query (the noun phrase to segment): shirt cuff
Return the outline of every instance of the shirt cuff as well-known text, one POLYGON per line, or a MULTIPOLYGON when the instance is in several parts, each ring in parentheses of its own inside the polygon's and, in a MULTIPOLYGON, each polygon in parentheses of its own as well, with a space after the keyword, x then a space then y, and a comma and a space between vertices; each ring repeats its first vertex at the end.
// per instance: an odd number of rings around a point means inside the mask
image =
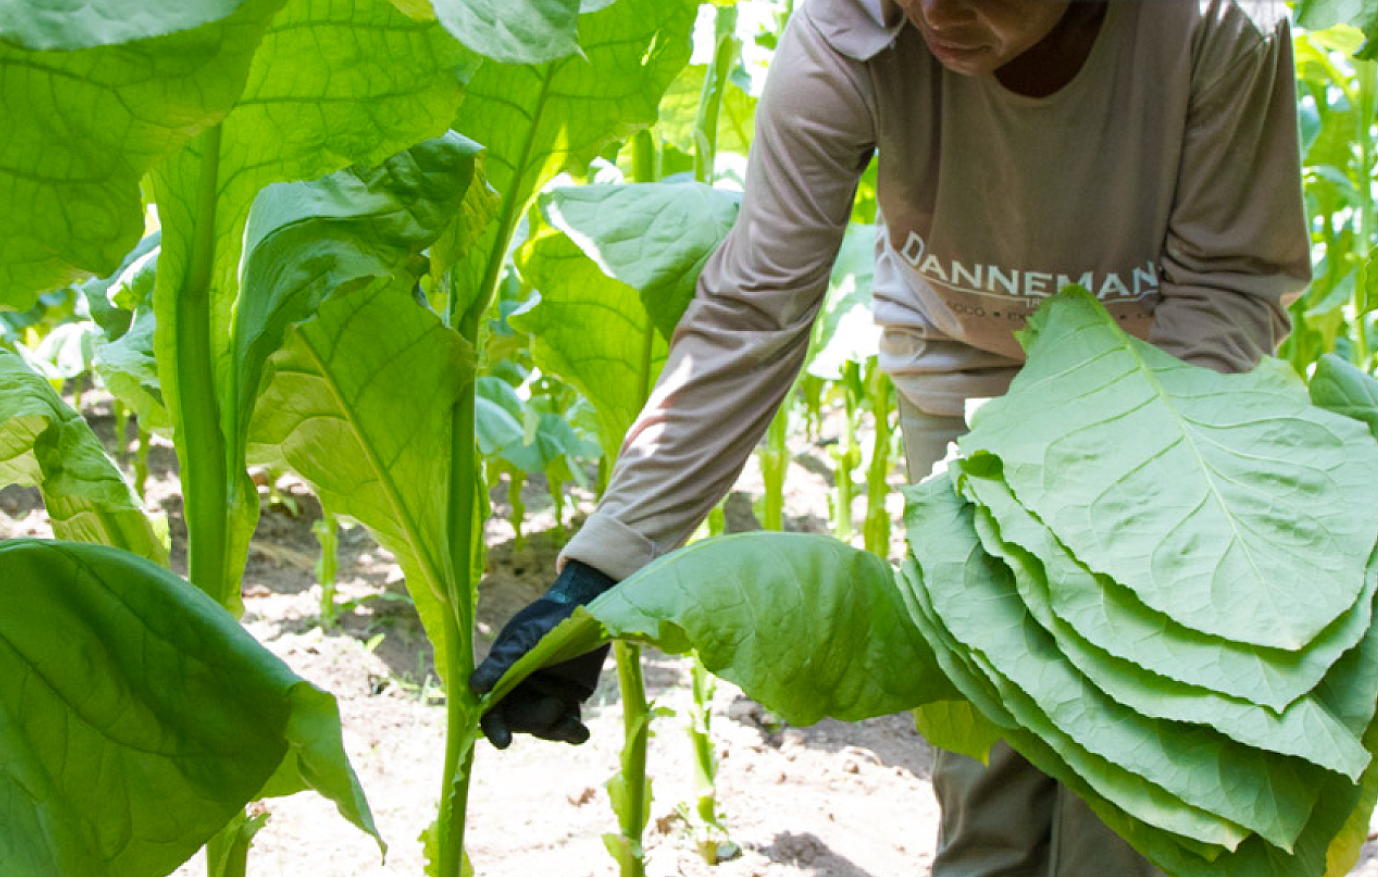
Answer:
POLYGON ((660 555, 655 543, 609 515, 595 511, 567 544, 557 560, 557 570, 562 570, 567 559, 576 559, 620 582, 660 555))

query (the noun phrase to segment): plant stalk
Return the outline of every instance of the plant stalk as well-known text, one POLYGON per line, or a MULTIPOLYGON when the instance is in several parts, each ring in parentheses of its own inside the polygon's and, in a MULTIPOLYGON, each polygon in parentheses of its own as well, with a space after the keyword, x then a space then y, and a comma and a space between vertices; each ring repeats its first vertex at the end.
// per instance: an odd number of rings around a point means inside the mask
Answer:
POLYGON ((335 628, 338 618, 338 610, 336 606, 336 583, 338 571, 338 522, 336 516, 328 511, 323 511, 323 517, 312 524, 312 531, 320 548, 320 555, 315 566, 317 581, 321 588, 320 607, 319 611, 321 627, 326 630, 335 628))
POLYGON ((762 525, 765 530, 780 531, 784 530, 783 515, 783 491, 789 460, 787 441, 790 409, 793 397, 792 391, 780 405, 767 430, 766 447, 761 452, 761 462, 764 487, 762 525))
POLYGON ((134 487, 141 500, 146 500, 146 489, 151 438, 151 433, 135 420, 138 434, 138 442, 134 464, 134 487))
MULTIPOLYGON (((446 747, 437 830, 437 864, 439 877, 462 877, 464 864, 464 841, 468 792, 479 713, 477 700, 466 683, 474 668, 472 641, 475 589, 472 575, 476 529, 482 525, 477 512, 477 455, 475 431, 476 393, 473 379, 464 386, 452 414, 451 468, 448 513, 450 544, 450 569, 447 583, 444 654, 447 718, 446 747)), ((451 290, 451 323, 467 341, 477 346, 479 323, 490 302, 495 285, 458 315, 459 297, 451 290)))
POLYGON ((621 781, 623 794, 618 814, 622 840, 627 854, 619 857, 621 877, 644 877, 645 871, 642 839, 649 813, 649 791, 646 770, 646 760, 650 728, 651 712, 644 685, 639 646, 628 642, 616 641, 614 647, 620 689, 622 694, 625 742, 622 757, 621 781))
POLYGON ((859 366, 856 362, 846 362, 843 380, 845 415, 838 447, 834 452, 834 458, 837 463, 834 508, 834 533, 837 538, 845 541, 850 539, 854 533, 851 506, 855 491, 852 472, 859 466, 861 457, 856 436, 856 421, 862 389, 860 385, 859 366))
POLYGON ((740 42, 735 39, 737 12, 736 7, 717 7, 715 23, 715 52, 705 77, 694 126, 695 148, 695 177, 698 182, 711 183, 714 172, 716 155, 718 119, 731 68, 740 50, 740 42))
POLYGON ((888 557, 891 519, 886 507, 886 501, 889 491, 888 478, 890 467, 890 453, 894 431, 890 421, 893 387, 888 375, 877 367, 873 358, 870 367, 872 372, 867 395, 874 415, 875 433, 867 476, 867 516, 863 526, 865 548, 883 558, 888 557))
POLYGON ((230 529, 226 445, 221 426, 214 372, 211 291, 215 241, 221 127, 217 125, 201 135, 201 157, 192 243, 186 276, 175 303, 176 361, 178 396, 176 440, 188 538, 188 579, 227 608, 237 601, 238 583, 225 581, 230 547, 230 529))
MULTIPOLYGON (((1358 211, 1360 227, 1355 237, 1357 250, 1361 259, 1366 258, 1375 243, 1375 207, 1373 193, 1373 185, 1375 150, 1370 130, 1375 120, 1375 106, 1378 102, 1378 61, 1354 61, 1358 87, 1357 138, 1359 150, 1359 164, 1356 178, 1359 197, 1358 211)), ((1376 303, 1368 300, 1364 284, 1357 283, 1354 292, 1355 315, 1355 328, 1354 363, 1368 372, 1372 352, 1368 338, 1367 315, 1376 303)))

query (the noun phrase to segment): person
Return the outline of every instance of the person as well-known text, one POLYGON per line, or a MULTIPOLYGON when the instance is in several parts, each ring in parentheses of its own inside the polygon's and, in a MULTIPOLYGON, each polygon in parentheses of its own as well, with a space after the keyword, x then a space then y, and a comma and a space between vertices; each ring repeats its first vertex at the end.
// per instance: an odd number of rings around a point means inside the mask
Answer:
MULTIPOLYGON (((1294 72, 1284 4, 1227 0, 806 0, 786 27, 760 100, 740 219, 702 272, 695 298, 677 329, 661 379, 626 440, 604 499, 562 553, 563 569, 550 592, 510 621, 470 683, 483 692, 556 621, 652 559, 678 547, 731 485, 799 371, 861 174, 874 154, 879 164, 874 316, 882 330, 879 357, 898 388, 910 478, 921 478, 962 430, 965 400, 1004 393, 1022 358, 1014 333, 1043 298, 1070 283, 1088 287, 1127 331, 1191 362, 1228 372, 1249 368, 1289 330, 1285 306, 1309 281, 1309 243, 1302 199, 1294 72)), ((932 778, 942 811, 935 877, 1146 875, 1159 873, 1068 792, 1001 743, 985 764, 941 752, 932 778)), ((593 689, 602 655, 536 675, 484 717, 485 734, 502 748, 516 731, 575 743, 587 737, 577 706, 593 689)))

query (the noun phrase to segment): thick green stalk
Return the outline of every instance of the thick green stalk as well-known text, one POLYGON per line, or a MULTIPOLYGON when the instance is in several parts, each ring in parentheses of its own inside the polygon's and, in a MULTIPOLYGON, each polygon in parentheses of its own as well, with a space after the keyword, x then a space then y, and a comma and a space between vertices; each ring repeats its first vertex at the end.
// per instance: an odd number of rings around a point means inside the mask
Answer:
POLYGON ((214 371, 211 288, 216 239, 215 234, 221 128, 217 125, 200 136, 201 158, 193 236, 186 277, 176 299, 176 369, 179 387, 176 438, 188 539, 188 577, 194 584, 227 606, 239 583, 225 581, 230 551, 230 529, 228 483, 226 463, 227 448, 221 425, 214 371))
MULTIPOLYGON (((447 733, 437 833, 437 860, 439 877, 462 877, 464 858, 464 840, 468 791, 479 713, 477 700, 466 683, 474 668, 472 645, 475 588, 472 576, 476 529, 482 525, 477 512, 475 413, 476 409, 475 385, 471 380, 462 391, 452 414, 451 471, 448 510, 450 545, 450 567, 447 582, 444 653, 443 657, 447 689, 447 733)), ((456 313, 460 298, 451 290, 451 323, 472 345, 477 343, 479 322, 491 299, 493 286, 471 303, 463 314, 456 313)))
POLYGON ((619 685, 623 701, 624 732, 625 736, 620 775, 612 782, 621 784, 621 796, 614 796, 624 854, 618 856, 621 877, 645 877, 643 838, 649 815, 649 786, 646 773, 646 762, 651 716, 650 706, 646 695, 640 657, 640 647, 632 643, 617 640, 614 645, 619 685))
MULTIPOLYGON (((221 128, 217 125, 200 136, 200 160, 191 244, 186 274, 175 300, 176 355, 173 365, 177 375, 178 397, 175 437, 188 538, 188 580, 229 608, 237 600, 239 583, 225 581, 230 549, 230 527, 225 440, 221 427, 214 373, 211 289, 216 240, 215 234, 221 128)), ((207 864, 210 877, 244 877, 246 856, 228 855, 226 850, 237 849, 239 817, 207 844, 207 864)))

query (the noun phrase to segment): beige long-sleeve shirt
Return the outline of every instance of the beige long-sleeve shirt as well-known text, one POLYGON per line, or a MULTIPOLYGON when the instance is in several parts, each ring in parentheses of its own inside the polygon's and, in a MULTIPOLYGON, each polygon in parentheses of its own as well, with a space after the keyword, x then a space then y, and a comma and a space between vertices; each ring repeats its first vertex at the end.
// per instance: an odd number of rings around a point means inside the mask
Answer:
POLYGON ((1089 287, 1128 331, 1190 361, 1224 370, 1244 369, 1275 347, 1288 329, 1285 306, 1309 280, 1309 245, 1303 208, 1290 36, 1282 3, 1199 0, 1110 1, 1095 44, 1076 77, 1050 97, 1032 98, 1008 91, 994 76, 963 76, 944 69, 890 0, 807 0, 786 28, 760 101, 742 208, 737 224, 705 268, 654 392, 626 440, 604 499, 564 552, 619 579, 682 543, 736 478, 798 372, 850 211, 857 180, 873 153, 878 156, 880 222, 873 292, 875 320, 882 326, 881 361, 907 399, 931 414, 960 414, 965 398, 1002 394, 1023 358, 1012 334, 1044 298, 1070 282, 1089 287))

